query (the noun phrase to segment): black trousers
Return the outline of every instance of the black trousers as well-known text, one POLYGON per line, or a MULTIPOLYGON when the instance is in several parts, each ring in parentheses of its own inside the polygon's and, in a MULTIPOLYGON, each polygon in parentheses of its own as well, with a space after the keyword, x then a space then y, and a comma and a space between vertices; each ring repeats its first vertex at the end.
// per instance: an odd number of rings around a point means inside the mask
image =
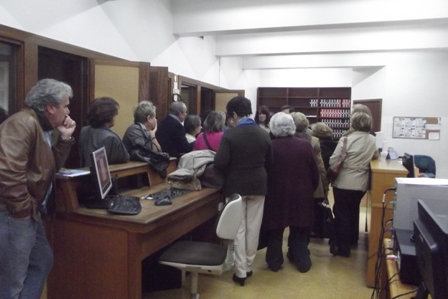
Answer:
POLYGON ((337 243, 340 253, 346 254, 350 254, 350 245, 357 243, 359 235, 359 223, 360 203, 366 191, 340 189, 333 187, 334 200, 333 211, 335 218, 335 226, 337 243))
MULTIPOLYGON (((290 253, 298 269, 308 269, 311 267, 310 254, 308 247, 310 239, 310 234, 311 230, 308 228, 289 226, 290 232, 288 239, 288 245, 290 253)), ((278 270, 284 261, 282 249, 284 228, 280 228, 282 229, 267 230, 268 238, 268 242, 266 254, 266 261, 272 271, 278 270)))

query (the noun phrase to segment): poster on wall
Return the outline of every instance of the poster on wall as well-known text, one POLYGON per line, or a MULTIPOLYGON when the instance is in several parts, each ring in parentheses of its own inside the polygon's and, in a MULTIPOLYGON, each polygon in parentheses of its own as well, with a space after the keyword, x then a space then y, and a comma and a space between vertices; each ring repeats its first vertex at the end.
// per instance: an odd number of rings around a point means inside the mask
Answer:
POLYGON ((441 117, 393 117, 393 138, 421 139, 432 140, 440 140, 441 121, 441 117))

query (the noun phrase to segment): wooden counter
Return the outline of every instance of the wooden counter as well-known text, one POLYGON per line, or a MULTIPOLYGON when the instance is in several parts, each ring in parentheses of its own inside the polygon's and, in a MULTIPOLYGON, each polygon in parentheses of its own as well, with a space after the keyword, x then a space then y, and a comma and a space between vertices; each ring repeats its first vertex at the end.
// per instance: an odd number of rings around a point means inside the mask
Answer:
POLYGON ((381 230, 387 220, 391 219, 393 215, 393 207, 387 204, 394 199, 394 192, 392 191, 386 193, 384 204, 386 206, 385 210, 384 223, 381 222, 383 210, 383 192, 387 189, 395 186, 395 178, 400 177, 406 177, 408 172, 405 167, 404 168, 399 160, 386 160, 383 158, 371 161, 371 180, 370 201, 369 205, 370 211, 367 212, 370 214, 369 241, 368 250, 367 273, 367 287, 375 287, 375 267, 377 259, 377 255, 380 239, 381 230))
MULTIPOLYGON (((218 189, 207 188, 189 193, 174 199, 171 206, 155 206, 153 200, 141 200, 142 210, 138 215, 132 216, 111 215, 105 210, 88 209, 78 205, 78 196, 86 187, 86 177, 69 178, 65 177, 57 180, 57 199, 65 204, 59 206, 53 226, 52 233, 54 257, 54 265, 48 281, 48 298, 77 299, 81 298, 110 299, 138 299, 142 298, 142 260, 149 256, 215 216, 218 212, 218 205, 224 200, 218 189)), ((137 161, 110 168, 112 175, 122 176, 126 173, 137 173, 146 167, 137 161)), ((163 181, 158 184, 124 192, 123 194, 141 197, 146 194, 158 192, 170 186, 163 181)), ((150 172, 148 163, 145 171, 150 172)), ((154 176, 154 172, 147 175, 154 176)))

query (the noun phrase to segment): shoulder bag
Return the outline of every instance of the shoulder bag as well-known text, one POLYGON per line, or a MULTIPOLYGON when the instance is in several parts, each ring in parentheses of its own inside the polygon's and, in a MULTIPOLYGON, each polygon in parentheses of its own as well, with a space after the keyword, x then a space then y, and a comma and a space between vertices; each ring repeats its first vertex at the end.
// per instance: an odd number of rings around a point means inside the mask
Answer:
POLYGON ((343 164, 346 157, 347 149, 347 137, 344 137, 342 150, 338 160, 328 168, 327 173, 327 179, 331 182, 332 182, 336 179, 339 174, 343 164))
POLYGON ((315 221, 313 230, 315 237, 322 238, 328 238, 334 240, 335 236, 334 219, 333 214, 331 208, 327 203, 323 202, 319 202, 315 201, 314 205, 315 211, 315 221))

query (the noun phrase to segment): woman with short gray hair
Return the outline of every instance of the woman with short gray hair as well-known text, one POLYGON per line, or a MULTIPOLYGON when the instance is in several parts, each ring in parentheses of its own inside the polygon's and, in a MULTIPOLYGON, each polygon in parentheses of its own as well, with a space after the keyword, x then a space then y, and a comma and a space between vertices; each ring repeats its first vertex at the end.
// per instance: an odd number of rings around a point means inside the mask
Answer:
POLYGON ((154 152, 159 152, 161 148, 155 136, 157 128, 156 109, 152 102, 148 101, 141 101, 136 108, 134 112, 134 123, 129 126, 125 133, 123 137, 123 143, 127 150, 130 155, 133 148, 134 149, 139 145, 150 150, 154 152))
POLYGON ((276 113, 275 116, 275 122, 272 121, 273 116, 271 119, 272 124, 271 125, 271 133, 276 137, 281 137, 292 136, 294 135, 296 130, 296 126, 292 117, 288 114, 281 112, 283 113, 276 113))
POLYGON ((271 133, 277 138, 272 140, 272 144, 274 159, 274 164, 267 168, 268 176, 268 193, 265 200, 263 221, 262 223, 263 235, 267 236, 267 242, 266 261, 270 269, 276 273, 284 262, 282 251, 283 235, 285 228, 289 227, 290 233, 289 244, 290 248, 289 257, 294 263, 299 271, 303 273, 308 272, 312 265, 308 248, 310 234, 314 221, 314 203, 313 194, 319 183, 319 172, 315 154, 310 142, 294 137, 296 127, 293 118, 284 112, 280 112, 273 115, 270 122, 271 133))
POLYGON ((370 115, 364 112, 355 112, 350 119, 352 132, 348 135, 340 139, 336 148, 329 161, 330 165, 335 164, 339 159, 343 150, 344 142, 346 138, 346 157, 339 174, 336 179, 332 182, 334 198, 333 212, 335 217, 336 238, 337 242, 331 245, 330 250, 332 254, 346 257, 350 257, 350 246, 357 244, 359 232, 359 208, 360 202, 368 187, 370 164, 370 160, 378 158, 378 152, 376 149, 376 144, 375 137, 369 134, 372 123, 370 115))

